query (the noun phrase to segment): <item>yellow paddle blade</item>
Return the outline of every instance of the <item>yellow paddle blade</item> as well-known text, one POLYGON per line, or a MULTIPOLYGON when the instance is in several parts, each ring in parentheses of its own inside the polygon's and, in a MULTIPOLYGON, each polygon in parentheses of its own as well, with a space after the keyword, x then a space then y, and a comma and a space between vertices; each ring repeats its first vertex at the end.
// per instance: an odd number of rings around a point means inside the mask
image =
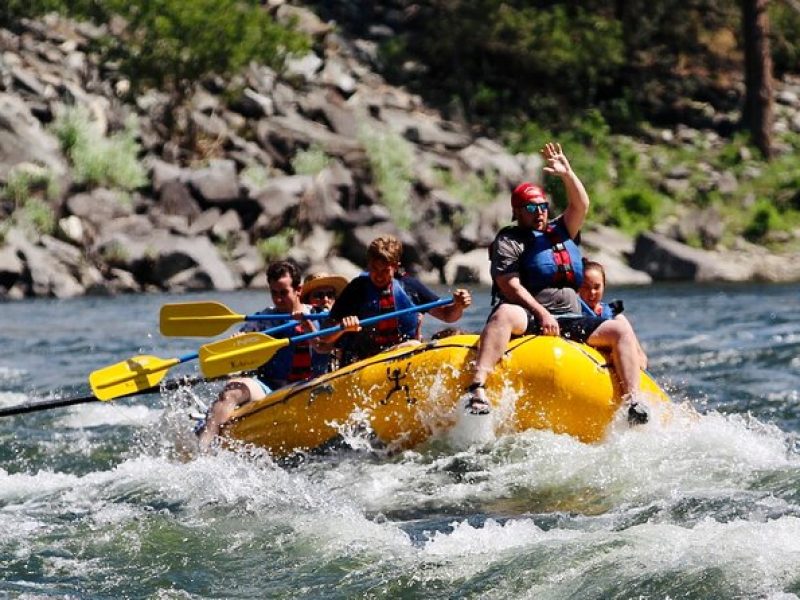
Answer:
POLYGON ((95 396, 99 399, 105 401, 151 388, 157 385, 163 378, 167 370, 181 361, 177 358, 163 359, 154 356, 140 355, 95 371, 90 374, 89 382, 95 396))
POLYGON ((234 372, 253 370, 268 362, 278 350, 289 345, 289 338, 276 339, 261 333, 251 333, 232 337, 227 339, 207 344, 201 347, 199 351, 201 370, 206 378, 214 378, 234 372))
POLYGON ((245 315, 235 313, 223 304, 211 301, 199 302, 176 303, 163 305, 160 311, 160 330, 163 335, 168 336, 195 337, 208 337, 224 333, 231 325, 244 321, 245 315))

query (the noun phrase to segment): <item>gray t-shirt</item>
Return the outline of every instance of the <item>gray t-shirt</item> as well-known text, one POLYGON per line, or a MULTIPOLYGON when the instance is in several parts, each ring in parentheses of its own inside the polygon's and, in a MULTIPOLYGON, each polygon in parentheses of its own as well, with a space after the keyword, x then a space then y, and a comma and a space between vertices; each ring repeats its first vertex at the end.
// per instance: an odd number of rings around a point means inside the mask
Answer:
MULTIPOLYGON (((495 239, 490 257, 491 263, 491 275, 494 280, 498 275, 520 274, 520 259, 525 248, 525 243, 530 237, 530 232, 516 226, 502 229, 495 239)), ((544 289, 534 294, 534 298, 551 313, 557 315, 570 313, 575 314, 581 314, 581 310, 577 292, 571 288, 559 288, 553 287, 544 289)), ((498 289, 498 295, 501 301, 510 302, 502 294, 498 289)))

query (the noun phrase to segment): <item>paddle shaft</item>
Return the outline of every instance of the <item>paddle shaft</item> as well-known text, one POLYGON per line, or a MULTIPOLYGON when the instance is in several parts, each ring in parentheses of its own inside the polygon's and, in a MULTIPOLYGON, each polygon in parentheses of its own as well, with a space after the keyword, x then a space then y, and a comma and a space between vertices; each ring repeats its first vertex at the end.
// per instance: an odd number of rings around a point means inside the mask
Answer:
MULTIPOLYGON (((93 395, 79 397, 65 398, 36 402, 32 402, 6 407, 0 407, 0 417, 11 416, 47 410, 53 408, 57 408, 86 403, 102 401, 93 395)), ((141 394, 160 392, 161 389, 174 390, 184 385, 195 385, 208 379, 201 377, 194 377, 192 378, 182 378, 169 380, 159 385, 132 393, 121 397, 130 397, 141 394)))
MULTIPOLYGON (((200 362, 203 373, 208 377, 217 377, 230 373, 255 369, 271 360, 280 349, 303 341, 339 332, 346 329, 341 325, 286 338, 275 338, 258 333, 247 334, 208 344, 200 348, 200 362)), ((360 321, 361 325, 369 325, 387 319, 394 318, 410 313, 417 313, 453 303, 453 297, 448 297, 436 301, 367 318, 360 321)))
MULTIPOLYGON (((411 313, 427 311, 441 306, 445 306, 453 303, 453 297, 447 297, 425 304, 414 306, 384 314, 367 318, 359 321, 360 326, 366 326, 390 318, 394 318, 411 313)), ((289 343, 296 343, 338 332, 344 329, 343 325, 339 325, 295 336, 289 339, 289 343)))
MULTIPOLYGON (((266 321, 284 319, 291 319, 293 315, 284 313, 275 313, 273 314, 249 314, 243 316, 243 321, 266 321)), ((330 314, 327 312, 321 312, 317 313, 304 313, 302 318, 306 320, 321 320, 327 318, 330 314)))

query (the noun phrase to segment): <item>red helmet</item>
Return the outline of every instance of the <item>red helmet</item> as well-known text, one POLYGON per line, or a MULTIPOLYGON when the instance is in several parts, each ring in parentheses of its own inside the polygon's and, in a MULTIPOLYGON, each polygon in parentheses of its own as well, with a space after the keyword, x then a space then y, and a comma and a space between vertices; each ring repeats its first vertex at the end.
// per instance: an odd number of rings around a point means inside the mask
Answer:
POLYGON ((511 200, 512 207, 516 208, 524 206, 531 203, 538 203, 547 202, 547 198, 544 189, 540 186, 530 182, 523 182, 516 187, 512 193, 511 200))

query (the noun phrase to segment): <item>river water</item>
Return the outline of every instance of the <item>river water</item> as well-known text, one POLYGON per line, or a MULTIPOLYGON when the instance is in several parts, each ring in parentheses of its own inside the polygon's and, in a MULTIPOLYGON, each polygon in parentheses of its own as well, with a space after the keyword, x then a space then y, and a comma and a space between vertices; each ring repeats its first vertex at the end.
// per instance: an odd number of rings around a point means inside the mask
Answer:
MULTIPOLYGON (((650 371, 679 407, 669 422, 616 431, 600 444, 589 445, 541 430, 503 437, 489 443, 455 448, 440 441, 388 458, 354 453, 285 470, 261 453, 193 455, 186 393, 140 396, 0 419, 0 598, 734 598, 796 598, 800 593, 800 298, 799 285, 661 286, 611 290, 610 297, 622 297, 650 359, 650 371)), ((265 302, 263 291, 185 297, 153 296, 27 301, 0 305, 0 407, 40 398, 87 395, 86 376, 90 371, 133 355, 180 356, 197 348, 197 340, 162 338, 156 320, 161 303, 179 300, 216 299, 241 312, 253 312, 265 302)), ((461 325, 478 330, 486 314, 489 295, 483 290, 461 325)), ((202 384, 193 391, 208 401, 219 384, 202 384)), ((190 374, 196 362, 179 367, 190 374)))

